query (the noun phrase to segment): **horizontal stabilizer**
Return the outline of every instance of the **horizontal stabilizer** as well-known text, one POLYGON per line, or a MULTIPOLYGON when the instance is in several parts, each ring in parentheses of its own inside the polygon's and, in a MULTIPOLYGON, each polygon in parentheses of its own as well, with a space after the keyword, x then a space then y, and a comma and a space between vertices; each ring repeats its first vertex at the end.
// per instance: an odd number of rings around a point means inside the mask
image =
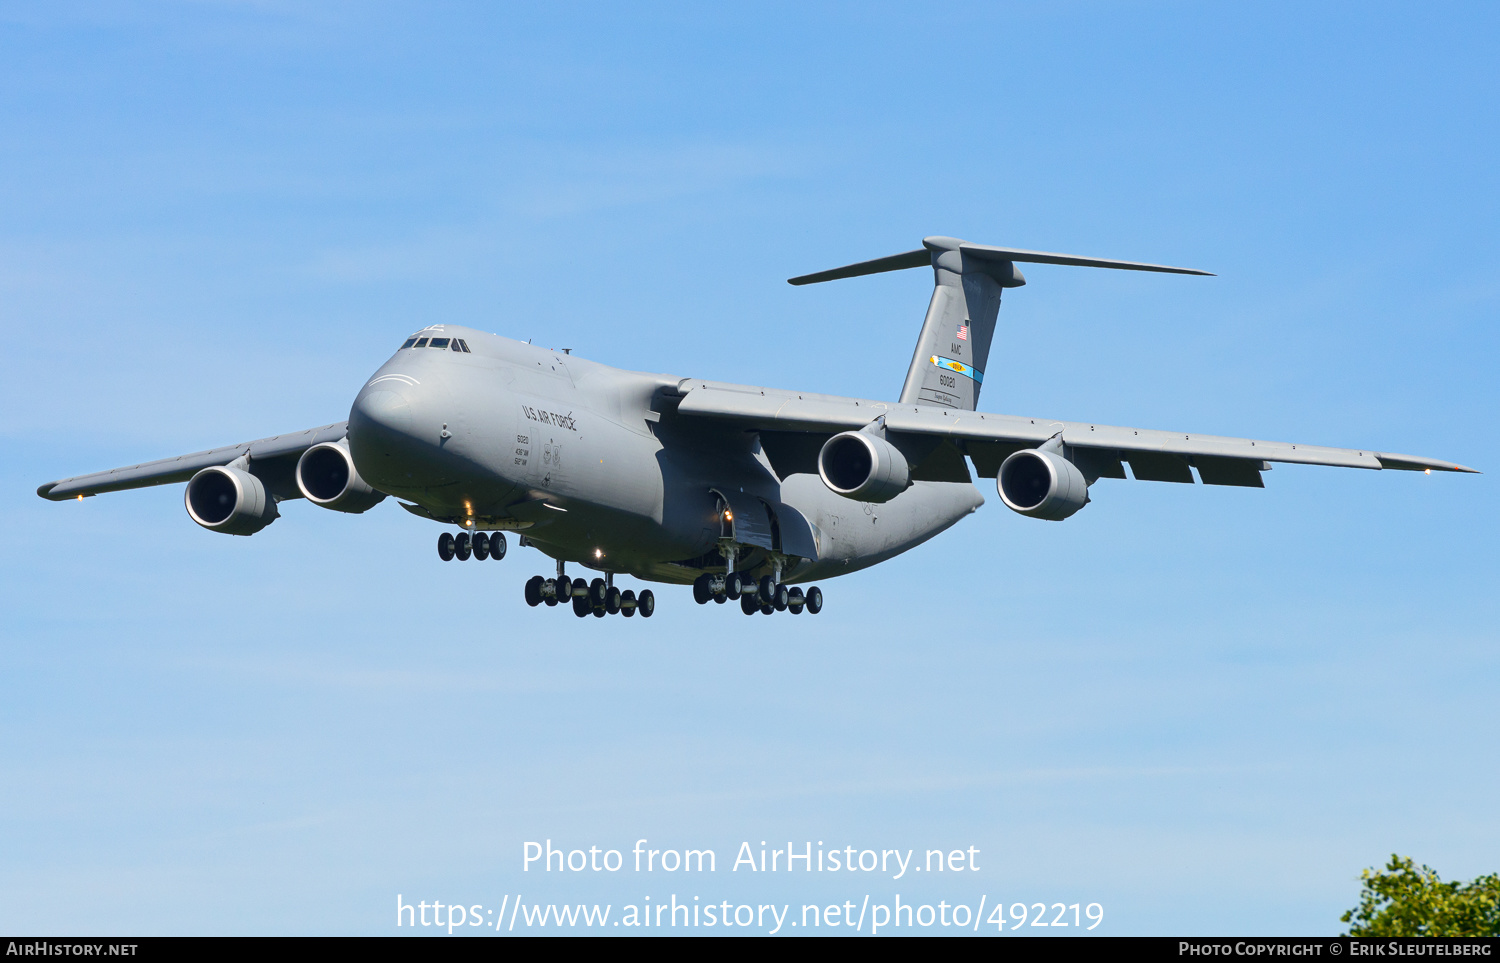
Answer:
MULTIPOLYGON (((1208 276, 1214 276, 1209 271, 1121 260, 1084 257, 1065 254, 975 244, 959 241, 956 249, 963 254, 981 260, 1035 263, 1208 276)), ((790 284, 801 285, 932 265, 935 256, 946 250, 952 250, 953 238, 930 238, 934 243, 924 248, 789 279, 790 284)))
POLYGON ((924 248, 816 273, 789 279, 788 284, 801 285, 919 267, 931 266, 931 253, 924 248))
POLYGON ((1209 272, 1186 268, 1112 259, 1091 258, 1064 254, 1016 249, 964 243, 960 247, 960 252, 995 260, 1115 269, 1206 276, 1216 276, 1209 272))

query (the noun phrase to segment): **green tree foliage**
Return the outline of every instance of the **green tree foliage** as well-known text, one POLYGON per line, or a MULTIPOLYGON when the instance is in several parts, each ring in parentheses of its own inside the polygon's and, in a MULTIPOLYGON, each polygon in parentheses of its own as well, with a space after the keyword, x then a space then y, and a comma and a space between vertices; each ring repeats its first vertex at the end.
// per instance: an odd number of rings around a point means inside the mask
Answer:
POLYGON ((1414 936, 1477 937, 1500 935, 1500 873, 1481 876, 1469 883, 1441 882, 1436 872, 1426 866, 1416 867, 1412 859, 1393 854, 1384 871, 1365 869, 1360 873, 1363 886, 1359 906, 1344 913, 1340 921, 1353 924, 1345 935, 1363 937, 1414 936))

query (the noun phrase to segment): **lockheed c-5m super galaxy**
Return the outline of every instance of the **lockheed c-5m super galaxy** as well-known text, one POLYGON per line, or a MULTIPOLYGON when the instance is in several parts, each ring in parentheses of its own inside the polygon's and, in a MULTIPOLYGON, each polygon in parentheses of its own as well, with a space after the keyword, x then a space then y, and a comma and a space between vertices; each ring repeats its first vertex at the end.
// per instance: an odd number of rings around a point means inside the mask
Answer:
POLYGON ((1098 479, 1142 480, 1257 487, 1274 461, 1371 469, 1473 471, 1449 462, 1413 456, 985 413, 976 410, 1003 290, 1025 284, 1018 262, 1203 275, 1190 269, 978 245, 946 237, 928 237, 921 249, 790 280, 803 284, 922 266, 933 268, 936 287, 897 401, 859 399, 622 370, 565 353, 450 324, 435 324, 410 336, 356 394, 346 422, 42 485, 39 495, 56 500, 184 481, 187 515, 210 532, 255 535, 279 517, 279 503, 302 497, 321 508, 360 514, 390 496, 411 514, 460 530, 439 535, 441 559, 503 559, 508 531, 556 561, 555 574, 532 576, 524 586, 529 605, 570 603, 576 615, 653 614, 654 593, 616 588, 615 576, 691 586, 697 603, 738 601, 744 613, 820 612, 823 592, 800 585, 862 569, 894 557, 943 531, 984 504, 972 475, 995 479, 1000 501, 1020 515, 1057 522, 1084 508, 1098 479), (569 564, 598 573, 592 582, 566 574, 569 564))

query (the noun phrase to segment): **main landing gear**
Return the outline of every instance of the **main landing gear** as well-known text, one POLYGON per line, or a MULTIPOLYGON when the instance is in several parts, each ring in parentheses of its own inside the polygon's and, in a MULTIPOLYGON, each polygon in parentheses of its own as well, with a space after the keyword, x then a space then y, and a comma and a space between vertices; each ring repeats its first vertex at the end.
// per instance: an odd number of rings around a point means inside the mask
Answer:
POLYGON ((445 532, 438 539, 438 555, 444 562, 456 558, 461 561, 467 560, 472 556, 480 561, 490 557, 496 560, 504 559, 507 548, 505 535, 501 532, 489 534, 482 532, 473 533, 461 532, 456 535, 445 532))
POLYGON ((638 613, 644 618, 649 618, 654 612, 655 604, 654 593, 649 589, 641 591, 638 597, 630 588, 622 591, 614 586, 612 574, 587 582, 581 578, 569 580, 563 571, 563 566, 560 562, 557 578, 532 577, 525 585, 525 600, 529 606, 547 605, 551 607, 570 600, 575 616, 582 618, 592 615, 601 618, 607 615, 620 614, 630 618, 638 613))
POLYGON ((702 575, 693 583, 694 600, 699 604, 706 604, 710 601, 718 603, 738 599, 745 615, 752 615, 758 612, 766 614, 789 610, 794 614, 800 614, 804 608, 811 614, 818 614, 823 608, 823 594, 817 586, 810 587, 805 594, 800 587, 789 587, 776 581, 772 575, 766 575, 757 582, 741 573, 732 572, 726 576, 702 575))

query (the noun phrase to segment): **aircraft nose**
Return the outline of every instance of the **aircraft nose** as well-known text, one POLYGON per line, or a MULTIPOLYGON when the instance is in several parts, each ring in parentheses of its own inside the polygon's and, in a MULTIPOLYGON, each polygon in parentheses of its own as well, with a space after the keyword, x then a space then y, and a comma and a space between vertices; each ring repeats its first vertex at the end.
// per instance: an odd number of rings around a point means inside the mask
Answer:
POLYGON ((410 435, 412 428, 411 403, 405 392, 396 387, 381 386, 376 388, 366 388, 356 399, 350 414, 350 434, 355 435, 357 426, 360 434, 391 435, 401 438, 410 435))
POLYGON ((421 462, 422 446, 417 436, 413 406, 418 399, 411 396, 412 388, 393 379, 365 387, 356 398, 350 410, 348 436, 350 451, 356 466, 366 481, 386 491, 408 479, 413 465, 421 462))

